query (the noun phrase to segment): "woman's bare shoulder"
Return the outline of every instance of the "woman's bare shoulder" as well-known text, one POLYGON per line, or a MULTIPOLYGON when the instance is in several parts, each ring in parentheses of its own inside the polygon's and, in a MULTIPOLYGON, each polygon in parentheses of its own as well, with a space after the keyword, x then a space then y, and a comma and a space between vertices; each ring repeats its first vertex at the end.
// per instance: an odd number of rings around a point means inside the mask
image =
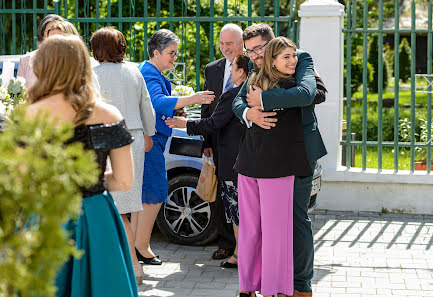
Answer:
POLYGON ((118 122, 124 119, 120 111, 114 106, 110 104, 103 102, 100 100, 96 102, 92 116, 88 119, 87 124, 94 124, 101 123, 108 124, 118 122))
POLYGON ((35 118, 39 114, 42 116, 47 116, 51 118, 58 118, 62 122, 74 122, 75 112, 70 104, 65 102, 63 94, 57 94, 48 97, 44 99, 31 104, 27 106, 26 110, 26 114, 28 118, 35 118))

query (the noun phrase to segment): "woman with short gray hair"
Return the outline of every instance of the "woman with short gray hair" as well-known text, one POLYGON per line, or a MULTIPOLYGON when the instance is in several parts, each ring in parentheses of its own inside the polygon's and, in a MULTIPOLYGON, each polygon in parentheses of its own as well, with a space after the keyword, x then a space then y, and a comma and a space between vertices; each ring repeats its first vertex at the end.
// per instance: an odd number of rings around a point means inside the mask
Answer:
POLYGON ((156 265, 160 265, 161 261, 152 251, 150 247, 150 238, 155 220, 162 204, 168 202, 168 181, 166 171, 164 153, 167 140, 172 134, 172 129, 167 126, 164 122, 165 119, 173 117, 177 109, 194 104, 210 104, 214 98, 214 92, 210 91, 206 91, 198 92, 194 95, 178 97, 171 96, 171 82, 161 73, 165 70, 174 68, 174 62, 177 58, 178 52, 177 48, 180 43, 180 39, 172 32, 166 29, 162 29, 155 32, 148 41, 148 46, 149 60, 142 63, 138 66, 145 80, 156 115, 156 134, 152 137, 154 145, 152 149, 145 154, 143 181, 142 201, 143 211, 139 213, 133 213, 132 220, 138 219, 135 244, 137 251, 137 258, 147 264, 156 265))

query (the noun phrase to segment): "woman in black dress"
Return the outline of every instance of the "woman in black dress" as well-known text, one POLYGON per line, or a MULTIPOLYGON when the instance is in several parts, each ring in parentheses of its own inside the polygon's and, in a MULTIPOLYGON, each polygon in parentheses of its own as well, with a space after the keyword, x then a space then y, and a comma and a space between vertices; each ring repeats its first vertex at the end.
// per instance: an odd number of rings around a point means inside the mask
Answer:
POLYGON ((91 83, 92 74, 90 64, 89 54, 85 45, 78 36, 52 36, 42 43, 35 56, 34 63, 34 72, 38 80, 27 93, 27 98, 31 104, 28 108, 27 115, 34 118, 39 113, 58 119, 59 123, 71 123, 75 126, 74 135, 68 143, 83 142, 84 148, 95 152, 100 171, 98 183, 90 188, 83 189, 82 214, 75 220, 70 222, 65 226, 76 246, 84 254, 79 258, 71 258, 58 273, 56 284, 57 288, 56 297, 139 297, 127 239, 121 218, 108 191, 127 191, 133 186, 133 169, 131 144, 133 140, 118 109, 95 98, 91 83), (112 171, 105 171, 107 156, 110 156, 112 171))

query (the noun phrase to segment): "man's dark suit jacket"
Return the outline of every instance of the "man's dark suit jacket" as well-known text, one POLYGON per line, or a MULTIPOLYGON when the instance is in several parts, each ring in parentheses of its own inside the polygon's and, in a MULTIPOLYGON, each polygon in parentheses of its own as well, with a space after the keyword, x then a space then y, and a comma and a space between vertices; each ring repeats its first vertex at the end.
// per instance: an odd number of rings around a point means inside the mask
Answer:
MULTIPOLYGON (((223 90, 223 86, 224 74, 225 70, 226 58, 223 58, 210 63, 205 67, 204 79, 205 78, 204 86, 204 90, 208 90, 213 91, 215 96, 214 101, 210 104, 201 106, 201 118, 207 118, 211 116, 216 107, 223 90)), ((204 146, 206 148, 211 147, 216 155, 217 153, 216 145, 212 143, 216 141, 216 136, 214 135, 209 137, 205 137, 205 141, 204 146)))
MULTIPOLYGON (((314 74, 314 66, 311 56, 307 53, 297 49, 298 61, 295 74, 296 83, 296 87, 288 89, 273 89, 262 92, 263 111, 270 111, 274 109, 282 108, 301 107, 302 122, 304 129, 305 144, 307 153, 310 163, 316 162, 320 158, 327 154, 327 152, 318 128, 317 120, 314 109, 314 100, 316 92, 316 80, 314 74)), ((246 101, 247 89, 246 91, 247 80, 242 87, 239 93, 233 102, 233 110, 237 117, 243 121, 243 112, 248 105, 246 101)))
POLYGON ((229 90, 222 95, 212 115, 207 118, 199 120, 188 120, 186 127, 189 135, 217 135, 217 142, 216 144, 219 156, 216 168, 216 173, 219 180, 233 181, 237 181, 237 174, 233 169, 239 149, 239 143, 245 132, 246 126, 237 119, 232 110, 232 103, 240 88, 240 86, 229 90))

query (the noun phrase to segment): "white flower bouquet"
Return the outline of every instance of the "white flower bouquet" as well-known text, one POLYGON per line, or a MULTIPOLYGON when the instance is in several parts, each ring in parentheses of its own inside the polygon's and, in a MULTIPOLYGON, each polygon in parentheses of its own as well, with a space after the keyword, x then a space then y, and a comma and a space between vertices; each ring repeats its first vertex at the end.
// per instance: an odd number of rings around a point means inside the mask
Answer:
POLYGON ((25 84, 25 79, 21 77, 15 78, 10 79, 9 83, 3 85, 2 77, 0 77, 0 113, 8 115, 13 110, 15 106, 22 104, 26 101, 24 96, 26 91, 25 84))
MULTIPOLYGON (((177 85, 172 91, 172 96, 179 97, 183 96, 187 96, 194 95, 195 93, 194 89, 192 87, 183 85, 177 85)), ((185 112, 188 112, 189 110, 198 108, 201 105, 195 104, 184 107, 183 109, 179 109, 176 114, 178 116, 186 116, 185 112)))
POLYGON ((195 92, 193 88, 189 86, 179 85, 177 85, 172 91, 172 96, 178 97, 183 96, 187 96, 195 94, 195 92))

